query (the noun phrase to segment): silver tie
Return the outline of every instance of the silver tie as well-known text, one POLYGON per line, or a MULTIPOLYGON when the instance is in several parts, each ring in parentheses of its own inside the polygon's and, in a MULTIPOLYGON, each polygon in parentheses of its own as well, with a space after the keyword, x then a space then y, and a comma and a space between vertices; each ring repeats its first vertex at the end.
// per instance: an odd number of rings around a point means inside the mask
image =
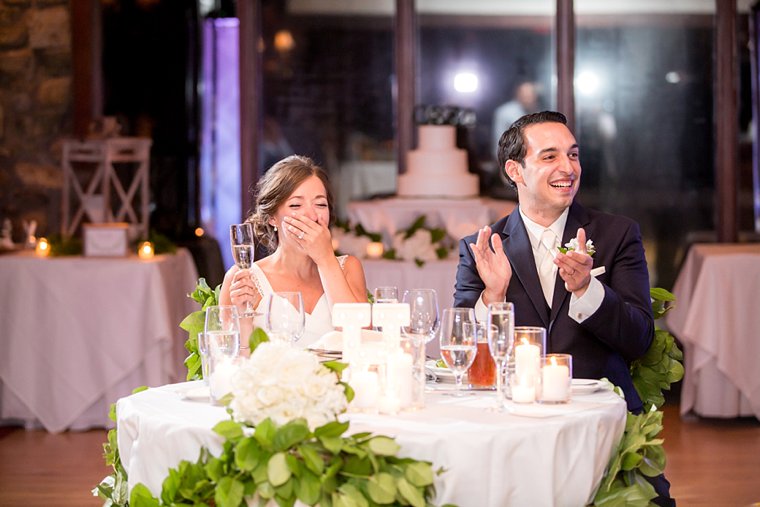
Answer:
POLYGON ((549 229, 545 229, 542 234, 539 248, 541 261, 538 268, 538 272, 542 290, 550 308, 552 304, 553 292, 556 275, 556 267, 553 262, 554 257, 553 253, 556 243, 556 235, 549 229))

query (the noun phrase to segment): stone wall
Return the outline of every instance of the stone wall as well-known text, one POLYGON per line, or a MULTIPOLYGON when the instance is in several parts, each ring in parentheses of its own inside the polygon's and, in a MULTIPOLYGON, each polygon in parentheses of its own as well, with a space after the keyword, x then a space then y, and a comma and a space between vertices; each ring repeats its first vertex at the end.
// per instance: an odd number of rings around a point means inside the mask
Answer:
POLYGON ((62 171, 60 167, 60 141, 71 134, 72 104, 72 79, 70 17, 68 0, 0 0, 0 219, 11 218, 14 228, 14 240, 19 243, 23 236, 21 220, 37 219, 39 235, 52 235, 60 231, 60 200, 62 184, 62 171))

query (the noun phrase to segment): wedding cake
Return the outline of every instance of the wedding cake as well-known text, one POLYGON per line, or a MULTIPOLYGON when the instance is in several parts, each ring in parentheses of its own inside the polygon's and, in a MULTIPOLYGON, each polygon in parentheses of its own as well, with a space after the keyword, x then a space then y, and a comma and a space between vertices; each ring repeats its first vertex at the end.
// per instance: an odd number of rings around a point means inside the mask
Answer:
POLYGON ((456 127, 452 125, 419 125, 418 130, 418 149, 410 151, 407 155, 407 172, 398 177, 398 195, 409 197, 473 197, 479 194, 478 176, 468 172, 467 157, 466 151, 456 147, 456 127))

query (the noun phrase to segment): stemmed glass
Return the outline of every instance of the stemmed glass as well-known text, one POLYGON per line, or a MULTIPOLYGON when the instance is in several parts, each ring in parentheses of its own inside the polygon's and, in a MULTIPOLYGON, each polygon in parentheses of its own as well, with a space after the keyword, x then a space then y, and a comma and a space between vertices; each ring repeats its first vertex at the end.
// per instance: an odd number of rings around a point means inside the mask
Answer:
MULTIPOLYGON (((254 257, 254 245, 253 230, 250 223, 244 223, 242 224, 234 224, 230 226, 230 236, 232 252, 235 263, 240 269, 250 269, 253 263, 254 257)), ((249 317, 254 315, 255 312, 250 301, 246 301, 243 316, 249 317)))
POLYGON ((440 344, 441 355, 444 361, 455 376, 456 387, 455 396, 462 396, 461 388, 463 375, 473 363, 477 353, 476 321, 473 308, 448 308, 443 310, 440 344))
POLYGON ((266 305, 266 326, 271 338, 278 339, 291 343, 295 343, 303 335, 305 327, 305 314, 301 292, 274 292, 268 297, 266 305))
POLYGON ((237 307, 233 305, 220 305, 218 306, 211 306, 206 309, 204 332, 205 342, 209 357, 209 384, 212 400, 217 401, 231 391, 231 377, 234 369, 232 363, 234 359, 238 356, 240 343, 240 327, 237 307))
POLYGON ((415 339, 427 343, 434 338, 439 326, 439 311, 436 291, 433 289, 411 289, 404 292, 402 303, 409 303, 410 309, 410 325, 403 328, 405 334, 415 339))
POLYGON ((514 308, 512 303, 508 302, 489 303, 486 323, 487 339, 490 353, 496 363, 497 369, 497 410, 502 411, 504 406, 503 393, 503 375, 505 365, 512 353, 514 341, 514 308))

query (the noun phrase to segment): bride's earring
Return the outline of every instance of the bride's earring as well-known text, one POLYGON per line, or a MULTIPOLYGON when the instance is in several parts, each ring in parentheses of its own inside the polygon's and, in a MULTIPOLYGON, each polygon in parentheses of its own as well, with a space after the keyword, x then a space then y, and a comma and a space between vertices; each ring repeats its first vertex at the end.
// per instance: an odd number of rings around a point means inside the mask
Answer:
POLYGON ((277 232, 278 230, 277 226, 273 226, 275 234, 277 232))

